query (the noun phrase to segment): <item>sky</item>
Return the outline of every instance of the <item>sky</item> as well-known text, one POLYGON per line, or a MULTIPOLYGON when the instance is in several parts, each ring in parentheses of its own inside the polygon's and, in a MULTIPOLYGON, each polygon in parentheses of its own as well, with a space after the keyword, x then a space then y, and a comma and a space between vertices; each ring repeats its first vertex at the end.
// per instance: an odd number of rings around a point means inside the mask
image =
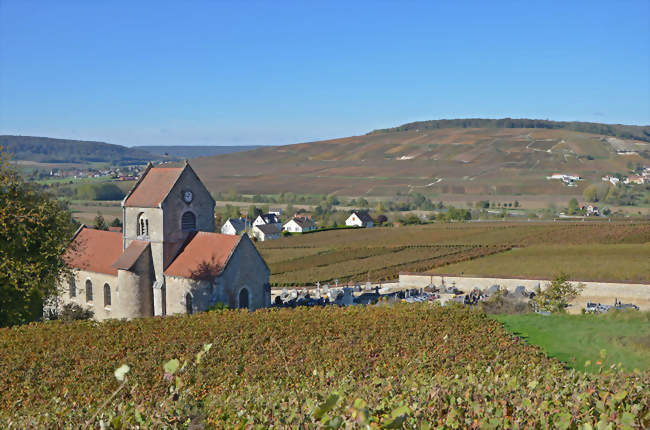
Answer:
POLYGON ((413 121, 449 118, 531 118, 650 125, 650 1, 507 1, 342 1, 142 1, 0 0, 0 133, 103 141, 125 145, 259 145, 286 144, 361 134, 413 121))

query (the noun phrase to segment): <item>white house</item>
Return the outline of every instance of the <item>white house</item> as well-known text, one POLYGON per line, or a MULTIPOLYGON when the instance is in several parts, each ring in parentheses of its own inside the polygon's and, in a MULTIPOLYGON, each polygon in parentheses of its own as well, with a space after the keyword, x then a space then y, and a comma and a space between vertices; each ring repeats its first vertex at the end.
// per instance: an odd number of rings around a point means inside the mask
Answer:
POLYGON ((276 214, 272 213, 268 213, 266 214, 262 214, 257 217, 253 222, 253 226, 268 225, 275 225, 281 230, 282 226, 281 222, 279 218, 276 214))
POLYGON ((345 221, 346 226, 352 226, 365 227, 369 228, 374 226, 373 220, 367 212, 363 211, 353 211, 349 217, 345 221))
POLYGON ((309 217, 295 217, 291 219, 291 220, 284 224, 283 229, 289 232, 298 232, 302 233, 308 231, 316 229, 316 226, 313 220, 309 217))
POLYGON ((281 237, 282 228, 274 224, 264 224, 260 225, 253 225, 253 234, 258 240, 263 241, 277 239, 281 237))
POLYGON ((238 235, 246 230, 246 219, 242 218, 229 218, 223 225, 221 228, 221 233, 229 235, 238 235))

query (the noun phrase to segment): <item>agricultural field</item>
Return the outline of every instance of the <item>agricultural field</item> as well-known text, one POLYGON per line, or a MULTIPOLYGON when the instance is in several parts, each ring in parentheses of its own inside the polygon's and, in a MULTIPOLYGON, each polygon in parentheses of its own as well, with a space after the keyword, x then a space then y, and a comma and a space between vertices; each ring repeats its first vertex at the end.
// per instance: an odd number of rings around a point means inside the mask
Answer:
POLYGON ((597 356, 591 360, 599 370, 591 374, 571 369, 507 332, 498 322, 468 307, 396 304, 391 306, 305 308, 256 311, 215 311, 201 314, 105 322, 47 322, 0 330, 0 423, 5 428, 50 428, 110 425, 117 428, 150 427, 268 428, 274 427, 469 428, 594 428, 598 427, 647 428, 650 424, 649 371, 624 372, 597 356))
POLYGON ((635 283, 650 283, 650 243, 643 244, 612 244, 566 245, 534 245, 529 247, 511 250, 484 258, 466 261, 435 269, 430 273, 451 274, 463 273, 468 276, 487 277, 520 277, 536 279, 550 279, 555 273, 562 272, 570 274, 573 279, 585 281, 625 281, 635 283))
POLYGON ((77 200, 69 202, 68 206, 73 217, 75 219, 81 223, 88 225, 94 225, 94 219, 99 212, 105 219, 106 223, 110 223, 115 218, 122 220, 122 210, 119 201, 84 201, 77 200))
POLYGON ((287 237, 272 241, 256 243, 271 270, 271 282, 273 286, 285 286, 332 282, 337 279, 342 282, 384 281, 396 279, 401 271, 411 272, 426 271, 449 274, 475 273, 465 267, 479 266, 493 259, 503 259, 508 263, 494 267, 502 271, 501 275, 528 276, 526 270, 545 278, 552 278, 560 268, 566 268, 567 272, 576 278, 589 274, 588 279, 645 282, 650 276, 647 266, 648 244, 650 240, 650 224, 641 222, 584 222, 514 223, 495 222, 491 223, 443 223, 395 228, 380 228, 327 231, 287 237), (530 268, 517 262, 520 254, 531 262, 530 268), (537 257, 540 252, 549 257, 547 264, 537 257))
POLYGON ((601 350, 609 362, 618 363, 629 372, 638 369, 645 371, 650 370, 650 312, 638 312, 634 311, 622 312, 612 311, 601 315, 579 315, 557 314, 546 316, 531 313, 515 315, 496 315, 492 317, 503 323, 508 331, 524 339, 529 343, 541 347, 549 356, 554 357, 580 370, 595 372, 598 368, 593 357, 600 359, 601 350))

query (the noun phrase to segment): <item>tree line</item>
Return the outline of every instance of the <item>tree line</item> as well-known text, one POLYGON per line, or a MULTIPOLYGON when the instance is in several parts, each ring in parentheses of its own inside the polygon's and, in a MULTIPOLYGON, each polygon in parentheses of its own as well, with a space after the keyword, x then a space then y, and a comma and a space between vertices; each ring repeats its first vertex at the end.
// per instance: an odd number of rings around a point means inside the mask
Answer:
POLYGON ((409 131, 414 130, 431 130, 453 128, 529 128, 562 129, 580 132, 591 133, 650 142, 650 126, 639 126, 616 124, 609 124, 573 121, 567 122, 533 119, 515 119, 511 118, 495 119, 467 118, 469 119, 448 119, 413 122, 390 128, 375 130, 367 134, 376 134, 409 131))

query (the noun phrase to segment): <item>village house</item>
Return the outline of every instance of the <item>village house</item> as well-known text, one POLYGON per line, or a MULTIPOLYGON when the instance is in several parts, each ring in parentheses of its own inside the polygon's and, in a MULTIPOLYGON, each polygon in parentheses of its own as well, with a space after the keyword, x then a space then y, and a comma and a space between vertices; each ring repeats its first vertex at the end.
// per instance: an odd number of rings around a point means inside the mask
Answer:
POLYGON ((585 215, 590 216, 599 216, 600 214, 599 209, 597 206, 591 205, 584 205, 580 208, 585 212, 585 215))
POLYGON ((627 184, 632 184, 643 185, 645 181, 644 177, 640 175, 632 175, 628 177, 626 177, 624 183, 627 184))
POLYGON ((253 226, 270 225, 276 225, 281 231, 282 225, 279 216, 274 213, 269 213, 265 214, 260 214, 253 222, 253 226))
POLYGON ((221 228, 221 233, 229 235, 238 235, 246 231, 247 225, 247 220, 244 218, 229 218, 223 225, 221 228))
POLYGON ((370 228, 374 226, 373 220, 370 216, 367 211, 358 211, 354 210, 351 214, 345 221, 346 226, 353 226, 370 228))
POLYGON ((313 220, 309 217, 302 217, 296 216, 283 225, 283 230, 290 232, 296 232, 303 233, 307 231, 315 230, 316 226, 313 220))
POLYGON ((72 276, 63 280, 56 306, 73 303, 92 310, 97 320, 201 312, 220 302, 232 308, 259 309, 270 305, 269 269, 247 235, 235 236, 214 233, 214 200, 188 163, 181 167, 153 166, 149 164, 144 173, 122 202, 123 232, 100 231, 83 226, 76 232, 65 254, 65 261, 73 270, 72 276))
POLYGON ((259 241, 263 241, 277 239, 281 237, 282 229, 281 227, 274 223, 272 224, 268 224, 254 225, 252 230, 253 234, 259 241))

